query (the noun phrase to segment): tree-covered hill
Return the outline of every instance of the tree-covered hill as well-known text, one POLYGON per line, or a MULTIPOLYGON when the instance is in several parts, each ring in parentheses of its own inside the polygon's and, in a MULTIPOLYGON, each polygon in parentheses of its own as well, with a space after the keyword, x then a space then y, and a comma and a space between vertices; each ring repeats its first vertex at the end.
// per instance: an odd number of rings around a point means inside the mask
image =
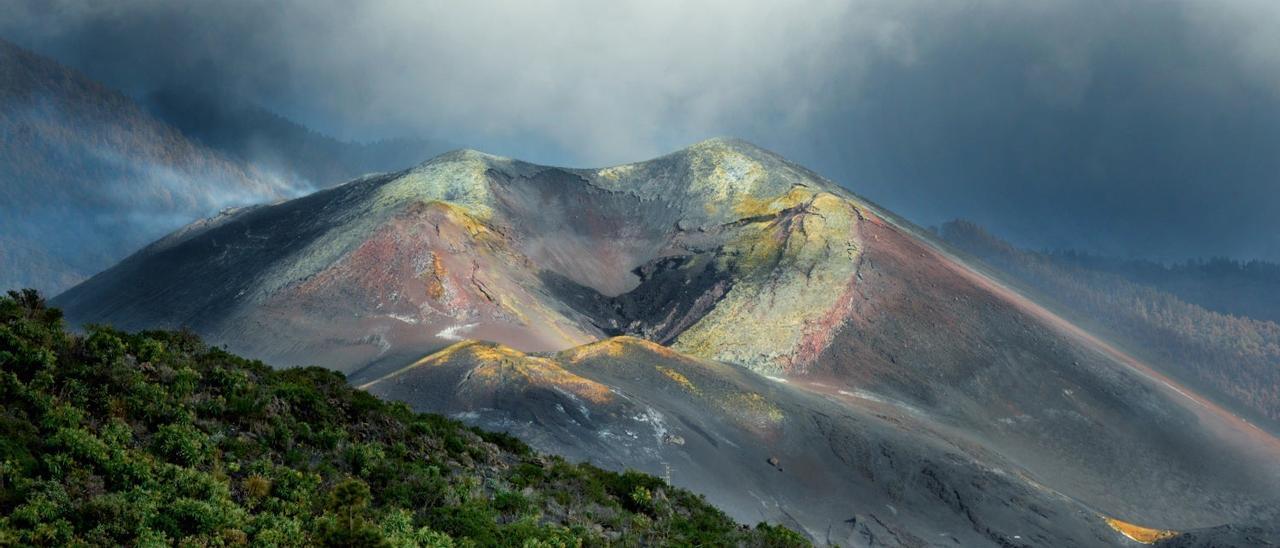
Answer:
POLYGON ((276 370, 207 346, 188 332, 125 333, 96 326, 82 336, 66 332, 59 310, 48 308, 34 290, 0 296, 0 545, 387 546, 554 546, 609 545, 787 546, 807 544, 791 530, 765 525, 741 527, 698 496, 637 472, 615 473, 538 454, 508 435, 479 431, 438 415, 419 414, 351 388, 340 374, 318 368, 276 370))

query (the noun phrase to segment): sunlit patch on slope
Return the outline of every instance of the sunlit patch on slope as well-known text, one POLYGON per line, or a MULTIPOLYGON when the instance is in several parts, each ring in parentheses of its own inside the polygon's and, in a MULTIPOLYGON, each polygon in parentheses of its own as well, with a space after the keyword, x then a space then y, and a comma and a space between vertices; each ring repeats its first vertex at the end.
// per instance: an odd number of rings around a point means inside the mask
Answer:
POLYGON ((683 374, 669 367, 659 366, 654 367, 665 376, 670 379, 692 395, 701 395, 701 390, 695 385, 683 374))
POLYGON ((463 340, 461 333, 471 329, 480 324, 477 323, 467 323, 469 324, 453 325, 445 328, 439 331, 436 335, 438 338, 455 341, 463 340))
POLYGON ((718 400, 718 404, 724 413, 740 424, 750 429, 760 432, 767 431, 781 425, 787 417, 779 407, 761 394, 750 392, 734 392, 725 395, 718 400))
POLYGON ((474 356, 480 362, 464 381, 463 389, 471 388, 466 383, 475 382, 487 389, 497 388, 512 383, 528 386, 541 386, 553 389, 560 389, 596 404, 606 403, 614 397, 608 387, 566 371, 551 359, 529 356, 508 347, 497 345, 477 345, 474 349, 474 356))
POLYGON ((1181 534, 1176 531, 1150 528, 1144 527, 1113 518, 1104 516, 1104 519, 1109 526, 1129 539, 1145 544, 1154 544, 1162 540, 1169 539, 1181 534))
POLYGON ((628 336, 617 336, 575 347, 561 353, 561 357, 572 363, 578 363, 589 359, 606 358, 619 358, 633 352, 650 352, 667 358, 680 358, 679 354, 671 349, 644 339, 628 336))
MULTIPOLYGON (((917 416, 925 416, 926 414, 920 409, 901 401, 884 397, 868 391, 854 388, 850 390, 838 389, 835 392, 839 395, 848 398, 853 398, 882 405, 893 407, 917 416)), ((824 389, 818 391, 824 393, 830 389, 817 383, 807 383, 824 389)))
POLYGON ((440 367, 455 364, 465 364, 470 368, 457 388, 461 391, 486 390, 500 389, 507 386, 542 387, 562 392, 575 398, 582 398, 594 404, 604 404, 612 400, 613 394, 607 386, 574 374, 564 369, 552 359, 529 355, 501 344, 469 340, 457 343, 421 359, 412 364, 358 387, 367 390, 420 368, 440 367))

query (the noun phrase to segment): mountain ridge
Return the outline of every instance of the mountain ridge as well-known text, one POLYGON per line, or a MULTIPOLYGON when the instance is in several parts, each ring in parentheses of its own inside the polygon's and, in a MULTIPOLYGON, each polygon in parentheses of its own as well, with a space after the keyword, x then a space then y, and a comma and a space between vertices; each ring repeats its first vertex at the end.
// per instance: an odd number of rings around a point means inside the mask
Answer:
POLYGON ((306 127, 233 94, 188 88, 161 88, 147 94, 138 101, 148 112, 184 133, 191 139, 246 163, 281 172, 294 173, 316 187, 323 187, 366 174, 397 170, 445 148, 447 144, 433 140, 400 138, 362 143, 342 141, 306 127))
POLYGON ((294 181, 242 164, 185 138, 179 131, 148 115, 129 97, 58 63, 0 38, 0 216, 0 257, 0 287, 37 287, 53 294, 111 265, 163 234, 226 206, 266 202, 297 196, 303 189, 294 181))

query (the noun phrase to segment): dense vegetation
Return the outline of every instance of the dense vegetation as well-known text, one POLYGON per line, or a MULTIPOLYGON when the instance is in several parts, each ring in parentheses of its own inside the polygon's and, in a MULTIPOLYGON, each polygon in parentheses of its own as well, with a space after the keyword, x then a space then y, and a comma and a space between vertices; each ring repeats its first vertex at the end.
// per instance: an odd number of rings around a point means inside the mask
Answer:
POLYGON ((1272 322, 1214 312, 1149 285, 1137 283, 1104 268, 1089 268, 1090 260, 1063 260, 1063 256, 1018 249, 971 223, 961 221, 945 224, 938 234, 950 244, 1011 276, 1013 280, 1050 299, 1058 308, 1074 320, 1103 332, 1153 363, 1159 363, 1172 373, 1226 399, 1236 408, 1267 421, 1272 430, 1280 430, 1280 325, 1272 322))
POLYGON ((540 546, 613 545, 789 546, 807 544, 792 531, 763 524, 753 529, 740 526, 697 496, 639 472, 615 473, 536 454, 509 435, 482 432, 437 415, 420 414, 349 387, 340 374, 317 368, 276 370, 205 345, 188 332, 125 333, 93 326, 82 337, 65 331, 59 310, 47 308, 34 290, 0 296, 0 545, 143 545, 540 546))

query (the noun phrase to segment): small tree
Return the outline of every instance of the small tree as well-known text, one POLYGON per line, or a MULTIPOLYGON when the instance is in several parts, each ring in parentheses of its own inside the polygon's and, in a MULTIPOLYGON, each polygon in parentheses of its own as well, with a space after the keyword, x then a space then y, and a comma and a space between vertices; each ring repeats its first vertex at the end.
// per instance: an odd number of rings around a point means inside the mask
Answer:
POLYGON ((368 485, 356 478, 348 478, 335 486, 329 494, 328 507, 331 514, 320 521, 319 533, 320 541, 327 546, 362 547, 380 547, 388 546, 379 529, 368 521, 365 514, 370 504, 371 494, 368 485))

